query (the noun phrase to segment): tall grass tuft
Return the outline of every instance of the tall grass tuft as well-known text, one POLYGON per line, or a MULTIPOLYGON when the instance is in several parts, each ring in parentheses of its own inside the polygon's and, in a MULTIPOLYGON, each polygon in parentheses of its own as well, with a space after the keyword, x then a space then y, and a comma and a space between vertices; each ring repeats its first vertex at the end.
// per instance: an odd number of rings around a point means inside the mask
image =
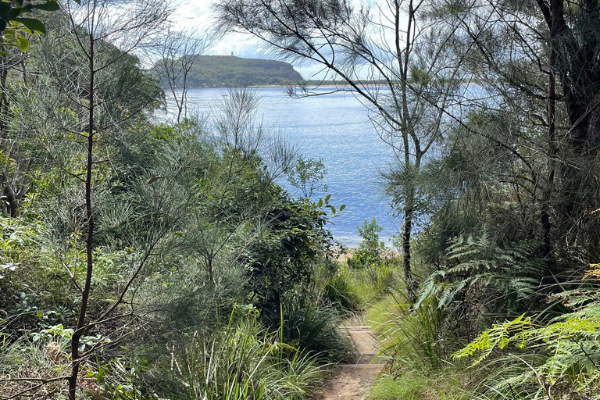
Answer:
POLYGON ((396 285, 398 280, 394 272, 394 264, 382 263, 376 264, 372 264, 365 268, 365 274, 369 279, 376 293, 383 294, 396 285))
POLYGON ((324 287, 323 292, 324 297, 328 299, 333 304, 338 306, 342 309, 354 312, 362 310, 363 304, 363 299, 356 287, 353 283, 351 274, 346 269, 342 269, 330 277, 327 281, 324 287))
POLYGON ((278 333, 269 333, 258 323, 255 317, 244 317, 232 322, 227 328, 211 337, 204 337, 197 333, 189 340, 181 357, 174 357, 171 367, 175 374, 186 389, 188 398, 195 400, 222 400, 303 399, 314 396, 323 376, 323 369, 312 356, 302 353, 296 348, 281 342, 278 333))
MULTIPOLYGON (((440 334, 440 325, 442 321, 441 310, 436 306, 434 297, 430 299, 429 303, 423 304, 417 308, 411 310, 411 306, 403 290, 395 290, 391 291, 393 301, 393 313, 387 313, 387 318, 378 317, 387 321, 379 325, 378 329, 382 336, 382 346, 383 352, 390 356, 394 362, 409 362, 413 365, 423 367, 427 366, 431 368, 436 369, 440 367, 445 354, 445 346, 440 334)), ((392 366, 393 370, 397 366, 392 366)))
POLYGON ((350 361, 354 356, 352 341, 338 329, 341 322, 341 314, 333 305, 329 304, 320 296, 311 296, 295 294, 287 297, 282 305, 282 331, 283 341, 296 345, 301 349, 326 358, 328 361, 337 362, 350 361))
POLYGON ((358 268, 354 268, 344 265, 328 278, 324 286, 323 295, 333 304, 342 310, 353 312, 362 311, 386 294, 392 288, 396 286, 399 282, 397 266, 392 259, 387 261, 368 265, 358 268))

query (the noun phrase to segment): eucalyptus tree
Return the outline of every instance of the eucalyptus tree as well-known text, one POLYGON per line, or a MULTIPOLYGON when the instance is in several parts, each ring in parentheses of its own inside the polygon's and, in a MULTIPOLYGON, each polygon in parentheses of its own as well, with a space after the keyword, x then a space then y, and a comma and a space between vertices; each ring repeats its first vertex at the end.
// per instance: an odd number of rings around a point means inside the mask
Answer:
MULTIPOLYGON (((395 150, 397 163, 388 175, 390 190, 404 220, 402 235, 403 268, 410 298, 414 298, 415 285, 411 272, 411 237, 415 215, 418 211, 418 192, 417 177, 426 155, 434 149, 448 120, 443 117, 460 87, 460 61, 449 56, 456 26, 445 31, 436 30, 427 17, 428 5, 424 0, 390 0, 374 2, 372 8, 345 0, 324 1, 314 0, 222 0, 216 6, 223 29, 250 33, 264 41, 276 55, 291 61, 303 61, 319 65, 338 84, 334 91, 351 91, 370 112, 371 118, 381 138, 395 150)), ((294 95, 312 95, 307 87, 293 90, 294 95)))

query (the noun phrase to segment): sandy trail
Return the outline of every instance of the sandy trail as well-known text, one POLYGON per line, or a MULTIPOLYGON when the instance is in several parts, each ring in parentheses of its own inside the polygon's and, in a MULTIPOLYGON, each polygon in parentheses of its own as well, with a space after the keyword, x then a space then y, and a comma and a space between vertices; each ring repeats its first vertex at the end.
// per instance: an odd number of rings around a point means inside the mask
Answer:
POLYGON ((383 367, 383 361, 376 358, 378 351, 378 344, 371 331, 371 327, 367 326, 343 326, 342 328, 347 332, 355 344, 357 351, 357 358, 355 364, 341 364, 337 365, 332 377, 326 381, 320 400, 363 400, 367 397, 370 387, 383 367))

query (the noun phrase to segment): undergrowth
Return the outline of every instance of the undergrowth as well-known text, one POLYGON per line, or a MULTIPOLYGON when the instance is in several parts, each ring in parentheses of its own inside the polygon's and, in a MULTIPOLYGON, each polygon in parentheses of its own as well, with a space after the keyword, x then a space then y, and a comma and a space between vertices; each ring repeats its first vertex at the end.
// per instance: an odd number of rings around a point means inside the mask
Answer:
POLYGON ((382 358, 387 360, 384 372, 372 387, 369 397, 370 400, 415 399, 436 399, 459 400, 468 398, 468 383, 471 378, 468 373, 463 373, 461 367, 446 361, 449 354, 443 337, 438 330, 442 316, 434 303, 413 310, 401 290, 395 289, 370 307, 366 314, 366 324, 371 325, 379 340, 382 358))
POLYGON ((472 361, 472 368, 479 367, 487 361, 487 367, 493 370, 494 374, 484 380, 478 390, 482 399, 535 399, 539 398, 554 399, 600 399, 600 373, 598 367, 600 363, 600 301, 598 297, 598 287, 600 275, 600 264, 593 264, 591 269, 584 277, 594 282, 575 290, 566 291, 550 296, 572 310, 555 318, 544 324, 536 323, 535 317, 522 315, 517 318, 496 324, 483 332, 474 340, 454 355, 457 359, 468 358, 472 361))
POLYGON ((351 312, 358 312, 366 310, 369 306, 373 304, 383 296, 388 293, 391 288, 401 284, 399 265, 398 259, 391 259, 384 262, 370 264, 360 267, 349 267, 347 263, 340 264, 335 272, 329 276, 325 282, 323 291, 324 295, 331 303, 336 304, 339 309, 351 312))
POLYGON ((210 338, 194 337, 185 347, 184 354, 178 363, 176 374, 187 389, 190 399, 214 400, 263 399, 304 399, 314 395, 323 374, 322 368, 311 355, 301 354, 298 349, 281 341, 277 333, 267 333, 253 318, 244 318, 227 329, 210 338))
POLYGON ((460 368, 444 362, 444 347, 434 328, 433 330, 435 312, 419 310, 411 311, 409 305, 401 300, 405 299, 396 292, 381 299, 368 310, 365 319, 367 324, 372 326, 380 341, 382 358, 387 360, 384 372, 372 387, 368 400, 416 399, 420 400, 435 399, 460 400, 468 398, 465 388, 469 377, 461 372, 460 368))
POLYGON ((447 369, 440 372, 431 374, 424 374, 407 371, 398 376, 384 375, 377 380, 371 389, 368 400, 465 400, 469 398, 467 394, 462 388, 461 375, 455 371, 450 371, 447 369))

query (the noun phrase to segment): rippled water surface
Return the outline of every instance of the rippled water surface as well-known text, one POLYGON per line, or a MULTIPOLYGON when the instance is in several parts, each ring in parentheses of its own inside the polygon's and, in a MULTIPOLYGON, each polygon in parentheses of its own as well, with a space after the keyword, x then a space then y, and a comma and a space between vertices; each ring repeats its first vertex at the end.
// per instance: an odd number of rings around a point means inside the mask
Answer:
MULTIPOLYGON (((331 197, 330 202, 337 207, 342 204, 346 204, 346 209, 332 221, 330 228, 336 239, 346 245, 353 246, 359 242, 357 227, 367 219, 377 218, 377 223, 385 228, 380 237, 385 240, 397 232, 399 223, 390 217, 389 200, 385 197, 380 172, 392 161, 392 152, 379 138, 369 120, 366 109, 350 94, 341 93, 298 99, 289 99, 281 88, 261 88, 256 90, 261 98, 257 115, 267 126, 276 127, 305 157, 322 158, 328 172, 324 179, 331 197)), ((189 101, 199 112, 207 112, 226 96, 227 89, 197 89, 189 91, 189 101)), ((323 197, 323 193, 318 193, 314 198, 323 197)))

